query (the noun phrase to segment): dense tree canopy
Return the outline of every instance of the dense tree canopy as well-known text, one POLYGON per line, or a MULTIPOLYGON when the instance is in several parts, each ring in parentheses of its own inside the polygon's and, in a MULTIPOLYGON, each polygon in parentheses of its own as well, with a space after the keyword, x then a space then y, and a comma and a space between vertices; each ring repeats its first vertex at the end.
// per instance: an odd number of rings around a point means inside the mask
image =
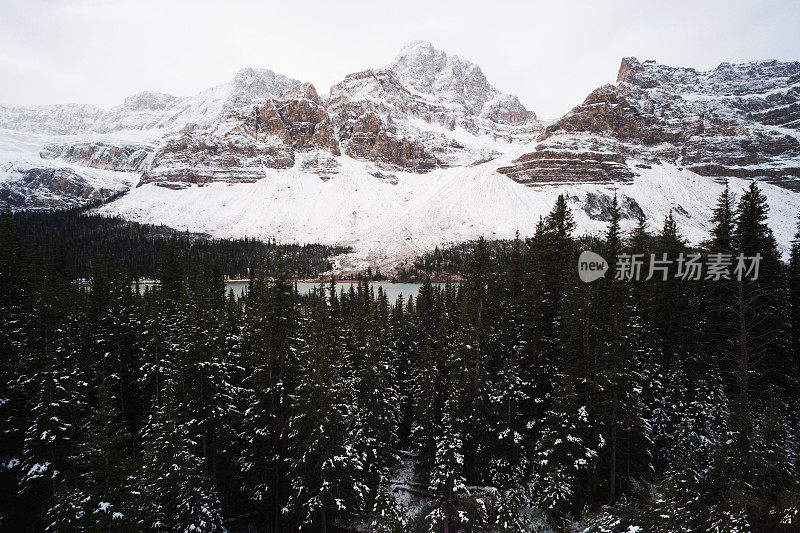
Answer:
POLYGON ((308 295, 299 295, 291 280, 298 272, 322 272, 329 250, 307 251, 254 242, 195 241, 192 236, 142 237, 151 244, 138 247, 141 228, 111 219, 87 224, 72 214, 2 216, 0 223, 0 466, 0 528, 11 531, 383 531, 551 531, 576 527, 593 531, 791 531, 800 525, 800 411, 798 319, 800 315, 800 231, 785 264, 766 221, 767 203, 755 183, 738 200, 726 189, 715 209, 709 241, 697 249, 686 244, 671 214, 658 222, 640 217, 630 235, 622 231, 616 201, 607 230, 599 237, 579 237, 563 196, 527 240, 473 243, 457 252, 420 260, 414 274, 424 279, 416 297, 389 303, 383 291, 363 281, 342 294, 324 283, 308 295), (610 262, 606 276, 590 284, 578 280, 578 254, 590 248, 610 262), (251 286, 241 298, 225 293, 223 276, 253 264, 251 286), (693 262, 709 263, 729 258, 728 276, 685 276, 693 262), (440 268, 445 257, 460 283, 432 284, 425 268, 440 268), (133 289, 131 272, 146 276, 149 268, 162 283, 141 293, 133 289), (737 274, 738 256, 760 257, 759 276, 737 274), (89 263, 84 256, 87 235, 105 235, 89 263), (641 259, 639 281, 620 274, 633 256, 641 259), (74 282, 78 275, 92 279, 89 289, 74 282), (69 237, 78 227, 85 237, 69 237))

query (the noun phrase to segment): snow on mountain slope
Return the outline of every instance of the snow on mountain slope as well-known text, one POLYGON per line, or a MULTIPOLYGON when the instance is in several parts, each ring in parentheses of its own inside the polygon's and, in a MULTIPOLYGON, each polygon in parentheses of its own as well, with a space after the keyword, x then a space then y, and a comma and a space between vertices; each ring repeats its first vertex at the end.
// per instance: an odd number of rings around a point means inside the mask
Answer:
MULTIPOLYGON (((332 89, 329 98, 320 97, 314 87, 264 69, 242 69, 231 81, 186 98, 146 91, 126 98, 122 104, 109 110, 77 105, 43 106, 28 108, 0 106, 0 128, 42 135, 59 135, 30 153, 37 166, 16 164, 17 170, 35 172, 61 164, 73 182, 85 178, 79 196, 71 192, 70 206, 80 199, 106 196, 88 191, 93 173, 82 168, 140 173, 142 185, 153 182, 172 189, 213 182, 254 182, 270 174, 270 169, 288 169, 300 162, 303 168, 324 180, 339 172, 337 158, 343 150, 354 158, 374 163, 374 173, 396 181, 400 174, 485 161, 535 137, 542 129, 534 114, 526 110, 515 96, 504 95, 490 85, 478 66, 436 49, 429 43, 417 42, 407 45, 387 68, 353 74, 332 89)), ((26 207, 26 198, 39 208, 47 205, 24 190, 12 191, 21 182, 11 180, 7 186, 14 194, 14 208, 26 207)), ((52 198, 58 198, 57 181, 46 181, 56 186, 52 198)), ((53 208, 63 204, 54 200, 53 208)))
POLYGON ((275 73, 267 69, 246 68, 239 71, 231 81, 211 88, 192 96, 182 97, 146 91, 127 97, 122 104, 106 110, 90 105, 70 104, 27 107, 0 105, 0 128, 42 134, 70 135, 85 134, 104 134, 128 130, 144 130, 146 139, 153 140, 167 133, 178 131, 190 126, 203 126, 215 123, 232 110, 245 109, 257 104, 280 96, 300 82, 275 73))
POLYGON ((784 251, 788 248, 800 207, 800 169, 800 64, 763 61, 737 65, 724 64, 707 73, 624 58, 615 83, 596 88, 583 103, 546 127, 514 97, 494 89, 477 66, 419 41, 410 43, 386 67, 355 72, 333 87, 326 99, 311 85, 263 69, 243 69, 229 82, 186 98, 144 91, 108 111, 88 106, 0 107, 0 149, 0 201, 16 208, 78 206, 134 188, 97 212, 226 237, 247 236, 293 242, 353 245, 355 252, 340 261, 342 270, 376 265, 385 270, 434 246, 478 238, 507 238, 529 234, 563 192, 575 213, 579 234, 604 231, 613 194, 619 194, 626 226, 643 211, 655 225, 672 209, 685 236, 694 244, 706 239, 712 207, 727 177, 735 191, 744 188, 750 176, 761 180, 772 209, 769 220, 784 251))
MULTIPOLYGON (((355 253, 340 259, 339 268, 346 270, 376 266, 386 269, 438 245, 479 238, 512 238, 517 230, 524 236, 531 235, 540 216, 546 216, 560 193, 567 195, 578 225, 578 233, 604 232, 607 224, 597 213, 586 208, 589 198, 608 200, 616 192, 622 200, 631 199, 654 221, 662 220, 671 208, 684 236, 695 244, 707 238, 711 208, 724 185, 668 164, 646 169, 628 185, 588 184, 530 187, 519 184, 496 172, 497 161, 470 167, 439 169, 423 175, 409 172, 399 176, 396 183, 374 178, 372 165, 343 155, 337 158, 341 170, 327 182, 301 169, 300 161, 292 169, 268 171, 268 177, 252 183, 212 183, 176 191, 152 184, 142 185, 96 212, 117 215, 141 222, 162 223, 175 228, 208 233, 218 237, 275 238, 283 242, 315 243, 353 245, 355 253)), ((771 205, 770 222, 783 249, 787 249, 800 208, 800 195, 766 183, 763 187, 771 205)), ((747 186, 748 181, 733 178, 730 183, 736 193, 747 186)), ((628 213, 622 227, 632 227, 634 213, 628 213)), ((512 160, 514 153, 503 157, 512 160)))
MULTIPOLYGON (((301 83, 266 69, 242 69, 231 81, 189 97, 177 97, 160 93, 144 92, 128 97, 121 105, 105 111, 92 106, 70 104, 29 107, 0 106, 0 201, 14 208, 54 208, 73 207, 104 199, 133 187, 150 168, 158 153, 168 146, 175 149, 175 141, 188 145, 183 132, 214 130, 233 113, 250 111, 253 105, 263 104, 288 92, 301 83)), ((208 142, 200 140, 201 146, 208 146, 208 142)))
MULTIPOLYGON (((0 129, 0 205, 6 204, 13 208, 28 208, 45 209, 77 207, 91 202, 103 200, 135 186, 139 180, 139 174, 134 172, 119 172, 107 169, 89 168, 68 162, 44 158, 39 154, 42 147, 64 138, 51 135, 35 134, 0 129)), ((98 136, 99 140, 107 142, 120 142, 120 137, 98 136)))
POLYGON ((623 58, 615 83, 602 86, 590 93, 583 103, 547 127, 535 150, 526 154, 502 171, 513 179, 530 185, 558 181, 591 181, 620 182, 630 180, 642 165, 669 163, 688 168, 700 175, 719 178, 734 177, 766 180, 791 189, 800 189, 800 62, 757 61, 735 65, 724 63, 711 71, 701 72, 691 68, 673 67, 650 61, 639 62, 636 58, 623 58))
POLYGON ((333 86, 328 101, 328 109, 346 153, 356 158, 416 171, 466 164, 495 157, 507 151, 509 144, 530 142, 543 130, 534 113, 526 109, 515 96, 502 94, 489 83, 478 66, 435 48, 428 41, 414 41, 403 47, 395 59, 385 68, 364 70, 347 76, 342 82, 333 86))

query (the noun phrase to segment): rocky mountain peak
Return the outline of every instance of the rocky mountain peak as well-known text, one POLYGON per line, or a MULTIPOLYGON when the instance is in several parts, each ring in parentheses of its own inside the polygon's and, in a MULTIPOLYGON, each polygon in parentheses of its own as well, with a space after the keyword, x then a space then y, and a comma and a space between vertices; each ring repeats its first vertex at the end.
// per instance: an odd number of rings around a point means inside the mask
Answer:
POLYGON ((721 97, 752 95, 782 88, 788 88, 800 82, 800 62, 781 62, 774 60, 763 60, 737 64, 725 62, 710 71, 699 71, 690 67, 674 67, 658 63, 652 60, 640 62, 634 57, 627 57, 622 59, 616 83, 627 83, 646 89, 656 89, 660 92, 674 94, 694 94, 721 97))
POLYGON ((412 41, 404 46, 394 60, 387 68, 396 74, 403 84, 420 93, 436 97, 449 104, 464 106, 470 113, 479 114, 484 104, 501 93, 488 82, 480 67, 468 61, 461 61, 457 55, 449 55, 426 41, 412 41))
POLYGON ((618 83, 628 81, 629 79, 634 77, 637 72, 641 72, 643 68, 641 64, 636 57, 624 57, 621 62, 616 81, 618 83))
POLYGON ((344 151, 355 158, 370 160, 392 167, 424 172, 433 168, 466 164, 495 157, 513 143, 531 141, 542 129, 533 112, 528 112, 515 96, 503 94, 488 83, 480 68, 434 47, 428 41, 412 41, 404 46, 392 62, 384 68, 364 70, 350 75, 331 88, 327 109, 344 151))
POLYGON ((592 92, 585 101, 548 127, 535 151, 518 159, 514 166, 502 168, 503 172, 524 183, 537 184, 558 181, 624 182, 632 180, 640 168, 663 163, 678 165, 704 176, 720 178, 732 177, 764 179, 791 189, 800 189, 800 102, 800 62, 757 61, 738 64, 724 63, 710 71, 699 71, 693 68, 668 66, 650 60, 641 62, 631 56, 622 60, 615 85, 605 85, 592 92))
POLYGON ((312 83, 303 82, 295 85, 286 90, 281 96, 284 100, 297 100, 302 99, 309 100, 318 105, 323 105, 323 101, 312 83))
POLYGON ((276 73, 268 69, 244 68, 237 73, 229 85, 230 93, 227 103, 233 107, 239 107, 248 106, 272 98, 279 98, 288 90, 301 82, 276 73))
POLYGON ((427 94, 433 93, 437 78, 447 66, 449 59, 451 66, 454 58, 457 62, 458 57, 449 58, 446 53, 433 47, 432 43, 425 41, 412 41, 403 46, 398 54, 388 67, 406 84, 420 92, 427 94))

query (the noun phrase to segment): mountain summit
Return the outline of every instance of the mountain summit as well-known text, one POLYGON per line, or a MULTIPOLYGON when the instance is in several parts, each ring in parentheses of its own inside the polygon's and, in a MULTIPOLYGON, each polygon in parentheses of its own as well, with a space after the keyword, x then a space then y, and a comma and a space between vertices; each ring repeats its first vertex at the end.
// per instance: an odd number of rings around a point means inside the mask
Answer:
POLYGON ((533 112, 526 110, 515 96, 502 94, 490 84, 479 67, 468 61, 463 61, 454 55, 449 55, 425 41, 412 41, 403 47, 395 59, 388 67, 407 86, 419 93, 431 97, 451 106, 462 108, 465 113, 503 124, 535 123, 537 117, 533 112))
POLYGON ((800 210, 800 141, 800 63, 769 61, 722 65, 706 72, 624 57, 615 82, 597 88, 580 104, 546 128, 514 96, 504 94, 491 85, 479 67, 420 40, 405 45, 387 65, 351 73, 322 96, 313 85, 263 69, 242 69, 231 81, 186 98, 144 91, 107 110, 91 106, 0 107, 0 202, 16 209, 80 206, 125 193, 98 211, 223 237, 277 238, 282 241, 353 245, 349 267, 392 267, 399 261, 448 242, 529 234, 560 193, 564 194, 582 233, 603 230, 614 194, 618 197, 625 226, 641 213, 655 220, 672 212, 686 239, 693 243, 707 234, 710 208, 726 180, 738 191, 752 178, 766 181, 763 188, 773 208, 771 225, 785 250, 794 232, 794 219, 800 210))
POLYGON ((518 159, 513 166, 500 170, 516 180, 528 184, 555 183, 567 181, 630 182, 643 166, 666 163, 686 168, 697 174, 721 179, 731 177, 764 179, 791 189, 800 188, 800 62, 759 61, 735 65, 725 62, 713 70, 704 72, 689 68, 673 67, 629 57, 622 60, 616 83, 602 86, 591 93, 586 100, 547 128, 534 150, 518 159))

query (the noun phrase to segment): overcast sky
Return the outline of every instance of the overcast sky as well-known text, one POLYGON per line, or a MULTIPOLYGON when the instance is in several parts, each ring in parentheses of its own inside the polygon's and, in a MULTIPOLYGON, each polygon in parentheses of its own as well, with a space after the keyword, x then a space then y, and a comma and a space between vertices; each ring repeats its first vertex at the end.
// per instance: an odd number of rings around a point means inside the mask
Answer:
POLYGON ((502 91, 515 94, 542 118, 556 118, 583 100, 594 87, 614 81, 622 56, 633 56, 672 65, 709 69, 724 61, 739 62, 758 59, 800 60, 800 1, 622 1, 550 2, 485 0, 480 2, 395 1, 383 4, 376 1, 270 1, 180 2, 140 0, 0 0, 0 104, 27 104, 79 102, 112 107, 127 95, 146 89, 186 96, 228 80, 242 67, 263 67, 312 83, 322 92, 351 72, 387 64, 405 42, 419 38, 480 65, 490 82, 502 91))

